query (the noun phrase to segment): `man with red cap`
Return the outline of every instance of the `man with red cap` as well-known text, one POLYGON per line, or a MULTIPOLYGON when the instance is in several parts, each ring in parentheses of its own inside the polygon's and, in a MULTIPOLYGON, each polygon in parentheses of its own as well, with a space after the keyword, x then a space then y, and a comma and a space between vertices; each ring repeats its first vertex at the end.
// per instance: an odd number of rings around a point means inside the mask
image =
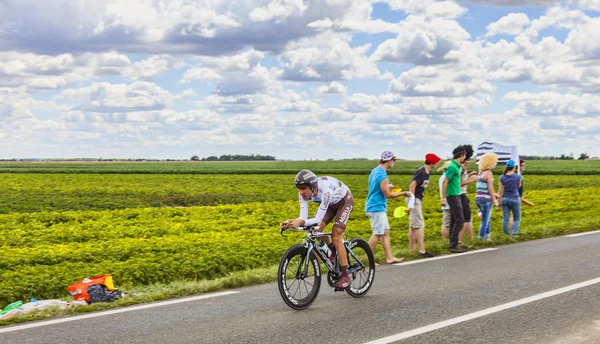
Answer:
POLYGON ((426 251, 424 245, 424 230, 425 224, 423 215, 422 204, 424 192, 428 185, 430 176, 430 172, 434 169, 441 159, 437 155, 430 153, 425 156, 425 165, 419 168, 413 176, 408 190, 415 196, 414 209, 410 209, 409 226, 410 224, 409 239, 409 251, 413 253, 416 240, 418 247, 418 253, 423 257, 432 257, 434 256, 426 251))

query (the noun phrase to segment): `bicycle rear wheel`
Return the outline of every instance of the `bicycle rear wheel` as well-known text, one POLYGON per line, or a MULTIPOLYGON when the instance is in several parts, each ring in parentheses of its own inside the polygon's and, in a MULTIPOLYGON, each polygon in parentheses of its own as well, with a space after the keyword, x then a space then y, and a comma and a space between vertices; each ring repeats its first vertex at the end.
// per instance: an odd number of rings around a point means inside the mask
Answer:
POLYGON ((307 263, 306 258, 306 248, 300 244, 296 244, 289 248, 284 254, 280 262, 278 272, 278 283, 279 291, 285 303, 290 307, 297 310, 307 309, 313 303, 319 293, 321 281, 321 272, 319 262, 315 253, 312 250, 307 263))
POLYGON ((375 272, 375 260, 372 250, 367 242, 361 238, 355 238, 350 240, 349 246, 351 247, 352 253, 348 252, 348 273, 352 280, 351 285, 346 290, 347 293, 352 296, 357 298, 365 295, 371 287, 374 280, 375 272))

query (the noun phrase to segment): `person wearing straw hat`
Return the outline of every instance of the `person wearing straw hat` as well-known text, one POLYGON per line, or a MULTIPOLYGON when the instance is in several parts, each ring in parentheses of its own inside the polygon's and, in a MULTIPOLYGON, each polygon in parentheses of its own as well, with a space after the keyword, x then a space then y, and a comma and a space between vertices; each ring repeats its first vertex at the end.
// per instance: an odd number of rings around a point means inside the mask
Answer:
POLYGON ((384 151, 381 155, 379 165, 372 170, 369 177, 368 189, 368 193, 365 205, 365 212, 370 221, 373 233, 369 240, 369 244, 374 252, 376 246, 380 241, 383 248, 387 264, 399 263, 404 259, 393 256, 391 249, 390 236, 390 227, 387 215, 387 199, 401 197, 399 196, 411 197, 413 193, 407 192, 395 192, 391 191, 393 187, 390 183, 387 169, 393 168, 396 161, 396 156, 390 151, 384 151))
POLYGON ((410 212, 409 224, 410 229, 409 234, 409 252, 413 252, 415 247, 414 243, 417 242, 418 246, 418 252, 421 256, 427 258, 434 256, 426 251, 424 245, 424 233, 425 223, 423 215, 422 204, 425 190, 429 184, 430 172, 434 169, 441 159, 435 154, 430 153, 425 156, 425 164, 417 170, 412 179, 408 190, 415 195, 414 207, 410 212))

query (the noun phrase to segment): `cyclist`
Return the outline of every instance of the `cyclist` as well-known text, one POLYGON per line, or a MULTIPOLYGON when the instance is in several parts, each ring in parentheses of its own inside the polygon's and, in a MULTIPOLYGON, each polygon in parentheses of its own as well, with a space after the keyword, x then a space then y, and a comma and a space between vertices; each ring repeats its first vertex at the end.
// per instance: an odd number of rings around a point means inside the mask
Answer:
POLYGON ((332 253, 333 258, 337 250, 342 277, 334 284, 335 288, 345 289, 352 283, 347 271, 348 267, 347 253, 342 241, 343 234, 346 228, 347 223, 354 206, 354 200, 348 187, 343 183, 337 179, 329 176, 318 177, 312 172, 308 170, 302 170, 296 175, 295 184, 299 192, 300 214, 300 218, 286 220, 280 223, 281 229, 295 229, 301 226, 308 226, 318 224, 317 231, 322 231, 326 225, 336 218, 333 225, 332 236, 333 245, 331 245, 331 239, 325 237, 326 243, 330 246, 332 253), (308 201, 311 200, 321 204, 313 218, 308 218, 308 201))

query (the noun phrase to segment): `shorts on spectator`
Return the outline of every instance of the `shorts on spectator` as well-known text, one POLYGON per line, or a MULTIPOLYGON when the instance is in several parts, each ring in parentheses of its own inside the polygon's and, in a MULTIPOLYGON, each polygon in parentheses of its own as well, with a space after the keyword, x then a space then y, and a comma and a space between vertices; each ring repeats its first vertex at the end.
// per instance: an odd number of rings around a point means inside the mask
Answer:
POLYGON ((366 214, 370 220, 373 235, 383 235, 385 231, 391 229, 388 221, 387 212, 366 212, 366 214))
POLYGON ((442 223, 443 227, 448 228, 450 227, 451 214, 450 209, 444 209, 442 210, 443 214, 442 223))
POLYGON ((465 223, 473 221, 472 220, 470 202, 470 201, 467 195, 465 194, 460 194, 462 206, 464 221, 465 223))
MULTIPOLYGON (((410 213, 409 220, 409 227, 412 229, 416 229, 425 228, 425 224, 423 215, 422 206, 422 200, 418 199, 415 199, 414 208, 410 213)), ((408 204, 408 199, 406 200, 407 204, 408 204)))

